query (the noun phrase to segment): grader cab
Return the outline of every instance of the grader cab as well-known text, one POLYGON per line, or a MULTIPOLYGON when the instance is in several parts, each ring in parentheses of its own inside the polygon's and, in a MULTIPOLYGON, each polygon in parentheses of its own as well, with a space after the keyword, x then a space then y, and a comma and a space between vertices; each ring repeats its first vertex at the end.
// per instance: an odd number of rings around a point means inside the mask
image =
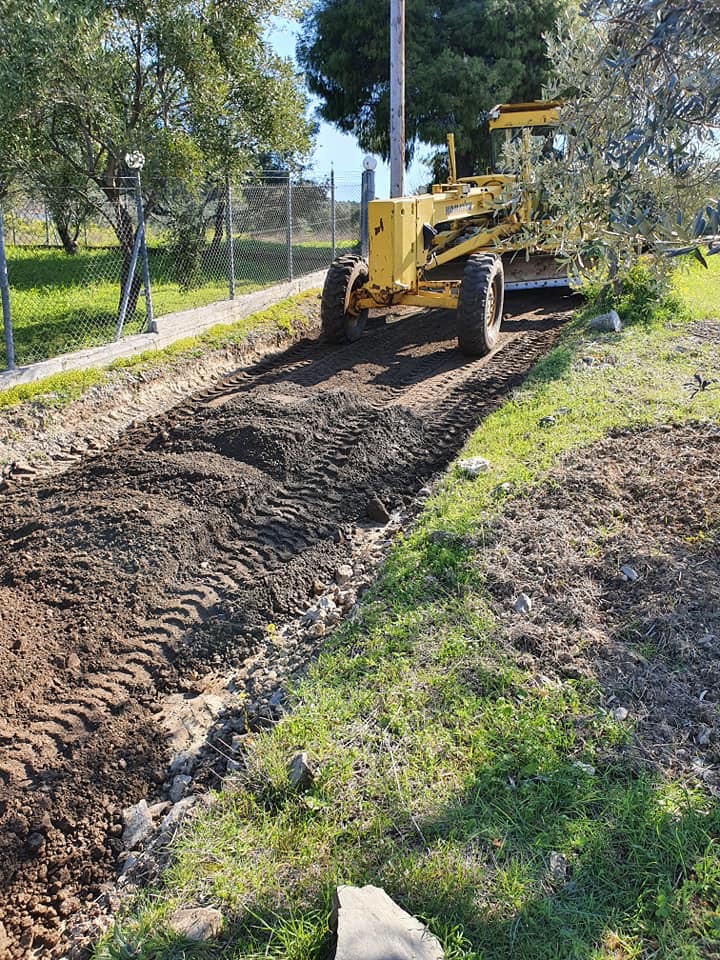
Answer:
POLYGON ((544 242, 536 226, 543 215, 531 188, 530 159, 533 155, 553 160, 563 147, 555 129, 560 105, 557 101, 500 105, 491 112, 489 124, 492 144, 492 170, 485 175, 457 178, 453 135, 448 136, 449 182, 433 185, 431 193, 370 202, 368 206, 369 260, 352 255, 341 256, 331 264, 322 293, 321 315, 322 333, 331 342, 355 341, 362 335, 369 309, 405 304, 455 310, 459 347, 466 355, 479 356, 493 350, 500 330, 505 290, 567 285, 568 281, 556 264, 552 241, 544 242))

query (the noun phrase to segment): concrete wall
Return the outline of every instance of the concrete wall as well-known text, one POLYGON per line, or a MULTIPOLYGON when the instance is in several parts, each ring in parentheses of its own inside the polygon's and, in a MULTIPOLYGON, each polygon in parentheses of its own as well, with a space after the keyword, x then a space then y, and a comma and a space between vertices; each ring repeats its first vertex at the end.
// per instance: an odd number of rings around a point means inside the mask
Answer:
POLYGON ((159 350, 179 340, 199 334, 218 324, 230 325, 304 290, 322 286, 327 271, 322 270, 300 278, 237 297, 233 300, 222 301, 206 306, 169 314, 156 319, 153 332, 126 337, 119 341, 67 354, 0 373, 0 391, 21 384, 34 382, 61 372, 105 367, 117 359, 131 356, 151 350, 159 350))

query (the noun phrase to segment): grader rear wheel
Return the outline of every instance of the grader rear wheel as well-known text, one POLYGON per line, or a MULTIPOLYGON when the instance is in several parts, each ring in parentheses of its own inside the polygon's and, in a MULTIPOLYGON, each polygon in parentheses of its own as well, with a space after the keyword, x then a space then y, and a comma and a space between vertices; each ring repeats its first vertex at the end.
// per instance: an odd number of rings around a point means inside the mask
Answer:
POLYGON ((358 256, 348 255, 335 259, 328 271, 322 293, 321 306, 321 331, 325 339, 332 343, 354 342, 362 335, 367 319, 368 311, 364 310, 357 314, 349 313, 349 304, 352 291, 366 283, 369 275, 367 262, 358 256))
POLYGON ((497 341, 501 324, 504 300, 504 272, 501 258, 492 254, 474 254, 467 260, 460 286, 457 310, 457 326, 459 349, 468 356, 483 356, 493 349, 497 341))

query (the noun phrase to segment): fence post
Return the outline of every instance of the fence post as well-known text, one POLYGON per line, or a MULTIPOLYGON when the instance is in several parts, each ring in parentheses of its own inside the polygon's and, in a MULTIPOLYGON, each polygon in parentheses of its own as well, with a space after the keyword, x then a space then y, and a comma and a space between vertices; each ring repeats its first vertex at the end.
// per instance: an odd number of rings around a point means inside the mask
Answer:
POLYGON ((287 266, 288 278, 291 282, 294 278, 293 263, 293 254, 292 245, 293 239, 292 216, 292 192, 291 171, 288 169, 287 178, 287 204, 286 208, 287 228, 287 255, 288 261, 287 266))
POLYGON ((230 176, 226 174, 225 189, 225 222, 228 250, 228 262, 229 300, 235 299, 235 275, 234 252, 233 225, 231 188, 230 176))
POLYGON ((146 306, 146 320, 145 325, 149 333, 154 331, 154 321, 150 282, 149 265, 146 240, 140 169, 135 169, 135 176, 136 180, 135 185, 137 216, 137 232, 140 237, 140 250, 142 261, 144 291, 146 306))
POLYGON ((12 325, 10 307, 9 287, 5 249, 2 203, 0 201, 0 290, 1 296, 7 369, 15 369, 15 358, 12 325))
POLYGON ((369 169, 367 167, 363 170, 361 186, 360 236, 360 252, 362 257, 367 257, 369 248, 368 227, 368 203, 375 199, 375 168, 369 169))
POLYGON ((331 165, 330 181, 331 205, 331 262, 335 260, 336 256, 336 204, 335 181, 334 166, 331 165))

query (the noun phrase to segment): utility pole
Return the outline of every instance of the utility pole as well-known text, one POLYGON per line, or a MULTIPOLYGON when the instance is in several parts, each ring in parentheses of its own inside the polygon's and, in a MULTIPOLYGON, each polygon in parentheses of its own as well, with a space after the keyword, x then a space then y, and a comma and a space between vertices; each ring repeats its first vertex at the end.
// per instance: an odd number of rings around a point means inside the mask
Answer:
POLYGON ((405 151, 405 0, 390 0, 390 157, 391 163, 390 177, 391 197, 400 197, 404 195, 405 151))

